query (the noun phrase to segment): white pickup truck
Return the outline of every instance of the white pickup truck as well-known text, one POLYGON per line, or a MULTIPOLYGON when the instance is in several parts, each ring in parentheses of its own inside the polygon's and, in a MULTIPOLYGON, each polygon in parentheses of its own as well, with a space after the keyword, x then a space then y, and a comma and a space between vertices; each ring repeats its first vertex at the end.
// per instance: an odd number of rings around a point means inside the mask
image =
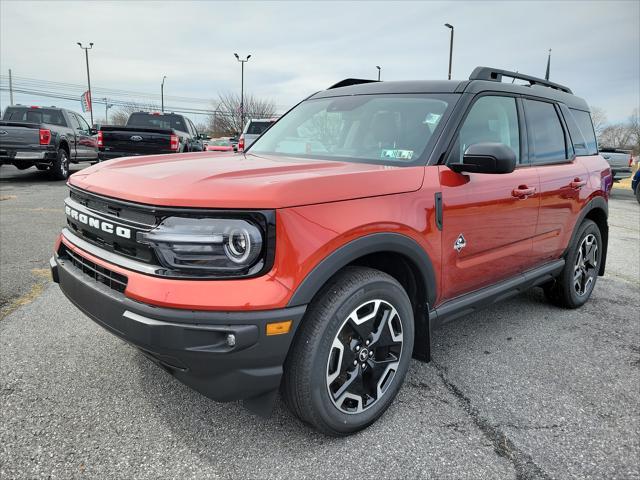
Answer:
POLYGON ((611 168, 614 182, 617 182, 623 179, 631 177, 633 172, 632 171, 633 159, 631 151, 609 148, 600 148, 600 153, 609 164, 611 168))

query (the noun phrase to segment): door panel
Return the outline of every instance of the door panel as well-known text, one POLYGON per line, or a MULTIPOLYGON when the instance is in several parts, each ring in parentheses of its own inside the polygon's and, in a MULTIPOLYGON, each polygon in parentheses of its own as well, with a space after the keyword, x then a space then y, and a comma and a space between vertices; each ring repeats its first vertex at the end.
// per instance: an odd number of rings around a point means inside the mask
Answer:
POLYGON ((445 166, 440 166, 440 180, 443 198, 443 232, 442 261, 444 268, 444 299, 451 299, 509 277, 533 267, 534 263, 531 258, 532 240, 536 230, 540 197, 537 169, 522 166, 509 174, 457 174, 445 166), (523 197, 515 197, 513 190, 524 186, 536 189, 534 194, 523 197), (459 252, 454 247, 461 234, 466 244, 459 252))
POLYGON ((540 214, 533 245, 532 256, 539 264, 558 258, 566 248, 567 232, 572 230, 581 205, 580 196, 585 194, 588 180, 588 173, 586 167, 574 159, 574 148, 566 125, 562 120, 558 106, 552 103, 524 98, 523 103, 527 127, 529 148, 532 163, 538 171, 540 179, 540 214))
POLYGON ((540 215, 533 247, 533 256, 540 262, 557 258, 565 251, 568 236, 570 236, 581 207, 581 193, 586 192, 585 188, 588 180, 588 171, 579 161, 564 164, 539 166, 541 201, 540 206, 540 215))

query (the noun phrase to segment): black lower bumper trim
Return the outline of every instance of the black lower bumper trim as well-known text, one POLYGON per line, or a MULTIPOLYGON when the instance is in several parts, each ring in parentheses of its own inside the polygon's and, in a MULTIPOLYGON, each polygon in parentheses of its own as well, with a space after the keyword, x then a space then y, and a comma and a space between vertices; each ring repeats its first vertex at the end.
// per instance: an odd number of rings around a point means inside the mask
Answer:
POLYGON ((264 311, 223 312, 215 311, 195 311, 156 307, 132 300, 88 276, 64 259, 55 256, 51 261, 52 276, 69 300, 94 321, 112 333, 140 349, 184 383, 217 401, 230 401, 264 396, 278 388, 282 374, 282 367, 295 331, 304 314, 306 306, 264 311), (293 327, 288 335, 266 336, 266 324, 271 321, 293 320, 293 327))

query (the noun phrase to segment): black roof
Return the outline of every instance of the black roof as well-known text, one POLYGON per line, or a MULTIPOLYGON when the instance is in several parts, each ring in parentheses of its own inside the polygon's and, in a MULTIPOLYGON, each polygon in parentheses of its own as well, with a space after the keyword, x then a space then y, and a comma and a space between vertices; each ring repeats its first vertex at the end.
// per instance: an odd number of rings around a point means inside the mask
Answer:
POLYGON ((486 67, 476 67, 469 80, 461 81, 457 80, 399 81, 386 81, 382 82, 368 80, 346 79, 325 90, 314 94, 309 98, 322 98, 351 95, 421 93, 465 93, 474 94, 487 91, 505 92, 549 99, 561 102, 572 108, 589 111, 589 107, 585 100, 572 94, 569 88, 543 79, 508 71, 486 67), (521 85, 509 82, 502 82, 502 76, 528 81, 530 85, 521 85))

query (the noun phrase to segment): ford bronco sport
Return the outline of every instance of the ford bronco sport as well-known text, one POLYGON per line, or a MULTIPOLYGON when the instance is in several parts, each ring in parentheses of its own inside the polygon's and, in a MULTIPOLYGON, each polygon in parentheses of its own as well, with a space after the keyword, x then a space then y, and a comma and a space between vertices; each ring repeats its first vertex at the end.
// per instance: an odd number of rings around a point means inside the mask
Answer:
POLYGON ((384 413, 401 387, 412 356, 428 362, 433 331, 440 324, 538 285, 553 303, 572 309, 586 303, 605 267, 608 234, 607 205, 612 179, 609 167, 597 151, 588 105, 564 86, 512 72, 478 66, 467 81, 374 82, 351 79, 308 97, 275 123, 240 157, 189 154, 126 158, 92 166, 71 176, 65 208, 67 219, 51 261, 53 277, 70 300, 98 324, 134 346, 186 384, 217 401, 243 400, 249 409, 267 415, 280 391, 286 404, 299 417, 327 435, 346 435, 367 427, 384 413), (502 77, 514 77, 527 84, 502 83, 502 77))

